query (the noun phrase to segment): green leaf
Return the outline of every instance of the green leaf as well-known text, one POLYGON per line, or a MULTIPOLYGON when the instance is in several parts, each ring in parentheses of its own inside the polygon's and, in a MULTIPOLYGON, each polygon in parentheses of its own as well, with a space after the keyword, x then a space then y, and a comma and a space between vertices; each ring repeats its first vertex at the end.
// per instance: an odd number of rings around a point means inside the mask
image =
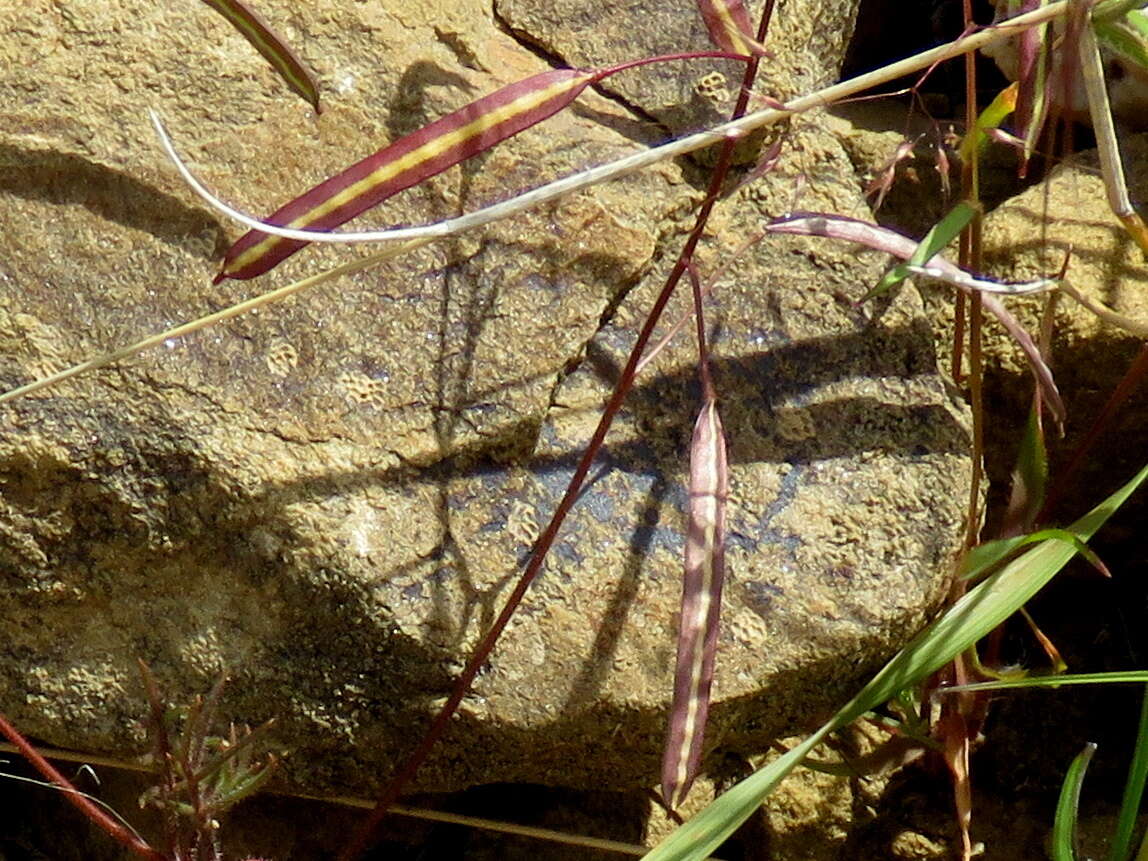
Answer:
MULTIPOLYGON (((1147 687, 1141 705, 1137 737, 1134 753, 1129 768, 1116 828, 1107 857, 1107 861, 1127 861, 1131 853, 1133 837, 1148 774, 1148 689, 1147 687)), ((1141 857, 1144 853, 1144 846, 1148 844, 1148 834, 1145 834, 1145 843, 1141 848, 1141 857)))
POLYGON ((1133 10, 1122 18, 1094 23, 1094 29, 1097 40, 1103 49, 1138 68, 1148 70, 1148 18, 1142 10, 1133 10))
POLYGON ((1122 17, 1130 13, 1136 12, 1145 6, 1145 0, 1102 0, 1096 3, 1092 10, 1091 15, 1093 22, 1101 22, 1122 17))
POLYGON ((939 694, 943 695, 953 692, 973 692, 1025 688, 1036 688, 1045 687, 1055 689, 1064 686, 1087 685, 1091 684, 1148 683, 1148 671, 1137 670, 1081 674, 1064 674, 1037 676, 1029 676, 972 683, 944 688, 939 694))
POLYGON ((1018 93, 1018 83, 1014 82, 999 93, 990 104, 978 117, 974 128, 963 137, 959 149, 959 154, 962 161, 969 162, 984 149, 989 140, 988 131, 999 127, 1004 120, 1015 110, 1018 93))
POLYGON ((1089 742, 1083 751, 1075 757, 1066 775, 1056 809, 1051 848, 1054 861, 1075 861, 1075 835, 1080 792, 1087 767, 1096 749, 1095 743, 1089 742))
POLYGON ((912 274, 910 267, 921 267, 938 254, 968 225, 977 211, 976 207, 966 201, 961 201, 927 233, 908 260, 895 266, 886 273, 879 283, 865 294, 860 301, 864 302, 895 287, 912 274))
POLYGON ((1006 520, 1010 524, 1026 529, 1031 528, 1042 507, 1045 497, 1048 475, 1048 467, 1044 436, 1038 406, 1034 403, 1029 412, 1024 433, 1021 439, 1006 520))
POLYGON ((1019 536, 987 542, 971 549, 966 556, 961 568, 960 579, 971 579, 985 573, 1010 556, 1020 547, 1046 540, 1058 540, 1067 543, 1103 573, 1108 574, 1107 569, 1091 549, 1077 536, 1070 531, 1057 528, 1050 528, 1019 536))

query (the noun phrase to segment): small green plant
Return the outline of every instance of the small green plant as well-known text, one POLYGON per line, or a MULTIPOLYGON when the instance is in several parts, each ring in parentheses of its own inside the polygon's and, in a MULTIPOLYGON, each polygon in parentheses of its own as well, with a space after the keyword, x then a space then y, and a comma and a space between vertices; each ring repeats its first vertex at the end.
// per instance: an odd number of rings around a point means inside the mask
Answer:
POLYGON ((226 676, 222 675, 205 698, 198 698, 185 710, 176 711, 165 707, 156 683, 145 665, 140 664, 151 710, 150 723, 159 782, 141 797, 140 804, 158 808, 166 821, 165 853, 169 858, 191 861, 221 861, 218 839, 219 818, 232 807, 264 786, 275 770, 275 755, 257 756, 257 743, 272 725, 270 720, 254 730, 230 728, 226 736, 213 735, 212 731, 226 676))
POLYGON ((276 756, 257 754, 258 744, 271 725, 270 721, 253 731, 230 726, 225 736, 215 734, 216 713, 226 678, 221 676, 206 697, 199 697, 186 709, 167 708, 148 668, 141 662, 140 667, 150 706, 148 725, 153 751, 150 763, 157 774, 157 783, 140 797, 140 805, 158 808, 164 820, 162 849, 153 848, 145 839, 78 789, 40 754, 16 729, 0 715, 0 733, 7 738, 50 784, 58 788, 73 805, 94 824, 136 856, 153 861, 222 861, 218 838, 219 820, 229 809, 264 786, 275 770, 276 756))

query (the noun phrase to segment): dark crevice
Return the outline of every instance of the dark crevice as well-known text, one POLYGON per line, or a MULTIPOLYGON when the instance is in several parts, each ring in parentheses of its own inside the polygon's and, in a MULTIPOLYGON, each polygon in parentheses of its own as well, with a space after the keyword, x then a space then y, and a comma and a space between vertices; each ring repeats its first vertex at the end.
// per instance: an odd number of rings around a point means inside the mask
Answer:
MULTIPOLYGON (((961 0, 929 0, 925 2, 905 3, 898 0, 861 0, 855 28, 842 68, 842 79, 847 79, 876 69, 957 38, 963 31, 961 0)), ((946 63, 927 78, 921 89, 938 115, 955 116, 957 107, 964 101, 964 80, 962 63, 946 63)), ((1003 78, 990 59, 978 57, 978 82, 983 92, 994 94, 1004 86, 1003 78)), ((993 8, 989 0, 974 0, 974 17, 977 24, 986 25, 993 21, 993 8)), ((920 72, 886 85, 888 92, 914 86, 920 78, 920 72)))

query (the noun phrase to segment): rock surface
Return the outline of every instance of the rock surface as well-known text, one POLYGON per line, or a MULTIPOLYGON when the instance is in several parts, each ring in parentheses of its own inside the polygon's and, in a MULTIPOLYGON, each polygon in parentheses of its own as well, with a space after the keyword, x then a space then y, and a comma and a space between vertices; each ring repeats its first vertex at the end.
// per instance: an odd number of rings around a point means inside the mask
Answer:
MULTIPOLYGON (((125 752, 140 749, 143 699, 133 662, 147 660, 172 701, 185 702, 228 667, 225 716, 254 723, 276 715, 289 779, 304 786, 364 787, 384 778, 417 736, 512 584, 520 562, 553 508, 646 308, 682 240, 705 175, 670 164, 428 249, 0 408, 0 623, 8 634, 0 660, 0 708, 28 733, 64 746, 125 752)), ((317 118, 209 8, 33 1, 0 13, 0 381, 8 388, 360 252, 310 248, 260 282, 209 284, 233 226, 221 224, 182 187, 151 138, 145 107, 158 108, 196 171, 238 205, 265 211, 390 139, 543 65, 491 22, 482 3, 264 3, 262 9, 318 71, 326 108, 317 118)), ((839 703, 924 620, 942 594, 967 495, 967 431, 936 371, 930 332, 915 294, 858 310, 851 304, 880 273, 879 258, 799 237, 736 250, 766 216, 800 206, 865 214, 841 147, 812 118, 795 121, 779 169, 721 204, 698 262, 703 274, 725 267, 708 309, 733 471, 728 579, 712 738, 727 749, 754 749, 839 703)), ((624 789, 655 783, 669 695, 681 550, 684 454, 697 405, 693 351, 685 335, 646 372, 553 556, 420 783, 437 791, 499 780, 624 789)), ((417 222, 454 214, 634 149, 634 116, 591 93, 577 109, 367 215, 365 223, 417 222)), ((797 3, 779 9, 779 27, 843 34, 852 6, 797 3)), ((831 78, 845 35, 791 60, 808 68, 793 90, 831 78)), ((662 14, 692 14, 683 1, 655 4, 662 14)), ((628 58, 640 45, 592 63, 628 58)))

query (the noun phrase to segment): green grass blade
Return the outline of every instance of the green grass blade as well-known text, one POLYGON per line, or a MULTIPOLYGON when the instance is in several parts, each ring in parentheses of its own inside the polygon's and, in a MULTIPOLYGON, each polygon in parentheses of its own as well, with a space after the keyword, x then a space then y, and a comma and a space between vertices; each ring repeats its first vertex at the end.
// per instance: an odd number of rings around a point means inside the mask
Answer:
POLYGON ((923 266, 952 242, 969 223, 977 209, 967 201, 961 201, 944 218, 930 229, 906 263, 896 265, 885 274, 881 281, 862 297, 862 302, 894 288, 912 274, 910 267, 915 266, 919 267, 923 266))
POLYGON ((965 135, 960 144, 959 153, 962 161, 970 161, 985 149, 989 141, 988 131, 998 128, 1016 107, 1019 86, 1014 82, 999 93, 985 110, 981 112, 973 129, 965 135))
MULTIPOLYGON (((936 671, 1004 621, 1033 595, 1076 554, 1075 547, 1061 540, 1046 540, 1005 566, 969 592, 907 645, 849 702, 819 730, 785 754, 732 788, 679 828, 644 857, 649 861, 684 861, 704 858, 718 847, 758 808, 763 800, 794 767, 830 732, 846 725, 936 671)), ((1148 465, 1129 482, 1068 529, 1083 541, 1091 537, 1148 476, 1148 465)))
POLYGON ((1141 11, 1130 12, 1125 18, 1094 24, 1095 37, 1102 48, 1138 68, 1148 69, 1148 19, 1141 11))
POLYGON ((1138 852, 1136 856, 1136 861, 1148 861, 1148 832, 1146 832, 1142 841, 1138 852))
POLYGON ((1145 0, 1103 0, 1095 5, 1092 10, 1092 18, 1093 22, 1107 21, 1116 18, 1122 17, 1133 11, 1145 6, 1145 0))
MULTIPOLYGON (((1131 857, 1134 832, 1148 775, 1148 687, 1142 702, 1136 746, 1129 768, 1119 817, 1105 861, 1127 861, 1131 857)), ((1056 688, 1074 685, 1128 683, 1148 684, 1148 671, 1140 670, 1068 675, 1041 676, 977 683, 946 688, 941 694, 1041 687, 1056 688)), ((1072 857, 1070 854, 1057 857, 1072 857)))
POLYGON ((1005 520, 1015 529, 1031 530, 1043 506, 1048 482, 1048 466, 1040 406, 1034 401, 1030 408, 1025 430, 1021 440, 1013 477, 1013 484, 1005 520))
MULTIPOLYGON (((1106 861, 1126 861, 1131 856, 1133 836, 1146 782, 1148 778, 1148 687, 1142 702, 1135 749, 1129 769, 1116 828, 1106 861)), ((1148 845, 1148 834, 1146 834, 1146 845, 1148 845)))
POLYGON ((942 695, 959 692, 976 692, 1008 689, 1049 687, 1054 689, 1064 686, 1099 684, 1134 683, 1143 684, 1148 683, 1148 671, 1140 670, 1130 670, 1094 673, 1027 676, 973 683, 948 687, 939 692, 942 695))
POLYGON ((972 579, 984 573, 1002 562, 1016 551, 1020 547, 1046 540, 1060 540, 1070 545, 1091 563, 1107 574, 1107 570, 1096 556, 1078 536, 1068 530, 1056 528, 1051 528, 1011 538, 995 540, 981 544, 969 551, 965 558, 960 575, 960 579, 972 579))
POLYGON ((1075 836, 1080 792, 1087 767, 1096 749, 1095 743, 1089 742, 1083 751, 1075 757, 1066 775, 1057 805, 1053 831, 1051 851, 1054 861, 1076 861, 1075 836))

